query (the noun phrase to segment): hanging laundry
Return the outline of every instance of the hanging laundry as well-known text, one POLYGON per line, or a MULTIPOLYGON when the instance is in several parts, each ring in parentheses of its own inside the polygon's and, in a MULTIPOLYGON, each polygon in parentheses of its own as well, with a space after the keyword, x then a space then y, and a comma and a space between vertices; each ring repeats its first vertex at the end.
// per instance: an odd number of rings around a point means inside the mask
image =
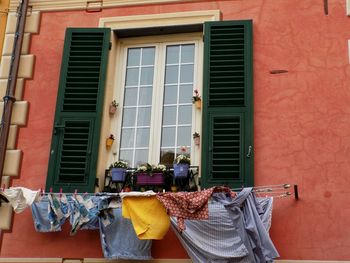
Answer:
POLYGON ((53 216, 53 215, 49 213, 53 213, 50 206, 48 197, 44 196, 38 202, 34 202, 31 206, 32 217, 33 219, 35 230, 38 232, 50 232, 61 231, 61 225, 58 225, 60 224, 54 226, 51 224, 53 216))
POLYGON ((58 231, 55 229, 59 228, 65 223, 66 219, 70 217, 71 213, 70 204, 69 206, 68 200, 65 194, 61 194, 57 195, 53 194, 49 194, 47 195, 49 203, 48 215, 50 222, 52 230, 53 231, 58 231))
POLYGON ((233 219, 224 206, 224 205, 217 201, 210 201, 208 206, 209 212, 209 216, 208 220, 185 220, 186 230, 180 233, 177 227, 175 218, 171 217, 171 223, 175 233, 188 253, 193 262, 198 263, 207 262, 254 263, 254 258, 252 250, 250 246, 246 246, 245 244, 248 239, 244 229, 244 224, 242 216, 238 214, 233 219))
POLYGON ((125 195, 122 199, 122 215, 126 218, 131 219, 132 224, 135 231, 139 239, 162 239, 168 231, 170 224, 170 220, 163 205, 159 201, 155 196, 131 196, 125 195))
POLYGON ((168 214, 171 216, 177 217, 177 224, 180 232, 185 229, 184 219, 203 220, 208 219, 208 200, 214 191, 223 191, 227 193, 231 196, 235 196, 235 193, 226 187, 212 187, 212 188, 205 190, 197 192, 193 192, 161 193, 157 194, 157 197, 162 203, 166 209, 168 214))
POLYGON ((28 207, 35 201, 39 199, 40 193, 39 191, 33 191, 29 189, 22 187, 10 187, 9 189, 5 189, 2 191, 0 193, 2 195, 7 199, 13 208, 14 212, 19 213, 20 213, 28 207))
POLYGON ((105 226, 100 220, 100 233, 101 243, 103 251, 105 258, 112 260, 120 259, 129 260, 151 260, 151 250, 152 240, 140 240, 136 235, 130 220, 122 217, 122 212, 120 208, 115 208, 117 209, 112 209, 113 220, 110 225, 105 226))
MULTIPOLYGON (((223 193, 217 193, 213 194, 212 199, 209 203, 209 219, 199 221, 185 220, 186 230, 181 233, 177 230, 175 219, 171 217, 171 222, 176 234, 191 258, 193 262, 219 262, 242 263, 253 263, 272 262, 274 258, 279 257, 278 253, 272 243, 261 219, 271 220, 272 198, 256 199, 249 188, 241 191, 235 199, 223 193), (259 236, 255 235, 259 232, 259 236)), ((266 221, 267 226, 271 225, 271 222, 266 221)))
POLYGON ((72 226, 70 233, 70 235, 75 235, 79 229, 89 229, 91 230, 99 228, 98 221, 99 212, 98 205, 99 203, 104 197, 91 196, 87 195, 73 195, 69 197, 71 201, 71 213, 70 222, 72 226))
MULTIPOLYGON (((263 216, 258 215, 264 212, 262 207, 257 200, 252 188, 244 188, 241 192, 239 196, 242 197, 241 200, 237 197, 238 201, 244 202, 242 203, 243 207, 244 221, 245 228, 248 234, 249 240, 252 245, 255 258, 257 262, 273 262, 273 258, 274 259, 280 256, 279 255, 271 240, 269 235, 264 225, 268 225, 272 223, 264 224, 261 219, 263 216)), ((230 213, 231 210, 229 209, 230 205, 225 205, 230 213)), ((271 212, 271 210, 267 210, 267 214, 271 212)), ((267 206, 272 208, 272 203, 271 206, 267 206)))

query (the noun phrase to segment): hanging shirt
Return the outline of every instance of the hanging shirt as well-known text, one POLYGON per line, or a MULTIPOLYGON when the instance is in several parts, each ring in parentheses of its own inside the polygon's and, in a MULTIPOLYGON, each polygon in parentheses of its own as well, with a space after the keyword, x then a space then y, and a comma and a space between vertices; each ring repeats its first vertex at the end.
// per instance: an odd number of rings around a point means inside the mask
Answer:
POLYGON ((1 195, 5 196, 13 208, 14 212, 18 213, 22 212, 35 201, 39 200, 40 192, 38 191, 33 191, 29 189, 22 187, 11 187, 8 189, 4 189, 1 193, 1 195))
POLYGON ((176 234, 191 258, 193 262, 198 263, 207 262, 214 263, 260 263, 273 262, 274 258, 279 257, 278 253, 272 243, 262 220, 265 220, 267 227, 272 223, 267 221, 271 219, 272 199, 268 198, 256 200, 251 188, 247 188, 242 190, 235 199, 222 193, 213 194, 212 199, 209 203, 209 219, 200 221, 192 220, 185 220, 186 230, 181 234, 175 226, 176 224, 175 220, 171 217, 171 223, 175 230, 176 234))
POLYGON ((208 200, 214 191, 214 187, 209 189, 197 192, 189 192, 167 193, 160 193, 156 195, 159 201, 163 204, 166 209, 168 214, 177 218, 177 224, 180 232, 186 229, 185 228, 184 219, 188 219, 201 220, 208 219, 208 200))
POLYGON ((125 196, 122 200, 122 213, 123 217, 131 219, 132 224, 135 231, 139 239, 162 239, 167 232, 170 226, 170 220, 163 205, 159 201, 155 196, 125 196))

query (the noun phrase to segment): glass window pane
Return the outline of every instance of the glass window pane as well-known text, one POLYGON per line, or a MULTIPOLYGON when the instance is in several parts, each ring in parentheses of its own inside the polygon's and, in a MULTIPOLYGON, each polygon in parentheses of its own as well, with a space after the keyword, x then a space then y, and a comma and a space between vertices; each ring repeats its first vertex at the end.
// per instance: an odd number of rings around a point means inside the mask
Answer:
POLYGON ((140 107, 138 110, 137 126, 150 126, 151 112, 151 107, 140 107))
POLYGON ((190 146, 191 144, 191 127, 178 127, 177 142, 178 146, 190 146))
POLYGON ((152 103, 152 87, 142 87, 140 88, 139 101, 139 105, 151 105, 152 103))
POLYGON ((160 158, 160 163, 164 164, 165 165, 172 165, 175 158, 174 149, 174 148, 163 148, 161 149, 160 158))
POLYGON ((126 86, 137 86, 138 84, 139 72, 139 68, 128 68, 126 74, 126 86))
POLYGON ((179 46, 169 46, 167 47, 166 56, 166 64, 172 64, 179 63, 179 46))
POLYGON ((133 151, 131 150, 120 150, 119 159, 120 160, 126 161, 130 167, 131 163, 132 165, 132 161, 133 151))
POLYGON ((127 66, 138 66, 140 62, 140 48, 129 48, 128 51, 127 66))
POLYGON ((186 106, 180 106, 179 109, 178 120, 178 124, 191 124, 192 122, 192 106, 190 105, 186 106))
POLYGON ((142 51, 142 65, 154 65, 155 49, 154 47, 150 47, 148 48, 143 48, 142 51))
POLYGON ((124 106, 136 106, 137 102, 137 88, 127 88, 125 89, 124 102, 124 106))
POLYGON ((162 133, 161 146, 164 147, 174 147, 175 145, 175 134, 176 128, 174 127, 165 127, 162 129, 162 133))
POLYGON ((149 146, 149 142, 150 130, 149 128, 138 128, 136 134, 136 147, 147 147, 149 146))
POLYGON ((181 48, 181 63, 189 63, 194 62, 194 45, 192 44, 190 45, 182 45, 181 48))
POLYGON ((123 112, 123 117, 122 126, 125 127, 131 127, 135 126, 136 112, 136 108, 125 108, 123 112))
POLYGON ((179 88, 179 103, 192 103, 193 89, 193 85, 181 85, 179 88))
POLYGON ((165 106, 163 112, 163 125, 172 125, 176 124, 176 106, 165 106))
POLYGON ((145 67, 141 69, 141 76, 140 85, 152 85, 153 83, 153 67, 145 67))
POLYGON ((166 67, 165 78, 165 84, 171 84, 178 83, 178 66, 168 66, 166 67))
POLYGON ((136 167, 139 165, 143 164, 144 163, 148 162, 148 149, 143 149, 141 150, 139 149, 135 151, 135 161, 133 166, 136 167))
MULTIPOLYGON (((177 85, 167 85, 166 87, 165 85, 164 96, 164 104, 176 104, 177 102, 177 85)), ((181 97, 181 92, 180 95, 181 97)))
POLYGON ((134 135, 135 129, 131 128, 130 130, 129 128, 127 129, 123 128, 125 129, 122 129, 121 140, 121 148, 132 148, 134 144, 134 135))
POLYGON ((181 65, 180 76, 180 83, 192 83, 193 81, 193 64, 191 65, 181 65))

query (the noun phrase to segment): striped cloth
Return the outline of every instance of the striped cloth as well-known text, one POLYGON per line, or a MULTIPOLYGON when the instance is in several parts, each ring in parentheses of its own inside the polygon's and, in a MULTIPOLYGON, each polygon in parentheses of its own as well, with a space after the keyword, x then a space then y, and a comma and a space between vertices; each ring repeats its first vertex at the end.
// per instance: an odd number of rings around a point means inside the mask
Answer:
POLYGON ((272 198, 256 199, 252 197, 251 189, 244 189, 234 200, 223 193, 214 193, 212 198, 209 202, 209 220, 185 220, 186 231, 181 232, 178 230, 175 218, 171 218, 172 226, 176 234, 191 258, 193 262, 198 263, 206 262, 211 263, 236 263, 273 262, 273 259, 279 256, 272 243, 265 227, 271 225, 272 198))

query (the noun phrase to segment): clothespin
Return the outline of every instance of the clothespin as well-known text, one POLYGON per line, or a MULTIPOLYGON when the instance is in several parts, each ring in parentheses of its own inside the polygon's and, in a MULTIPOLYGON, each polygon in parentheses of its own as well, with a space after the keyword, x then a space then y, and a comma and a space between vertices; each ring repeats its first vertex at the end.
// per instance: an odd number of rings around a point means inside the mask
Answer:
POLYGON ((59 195, 60 199, 62 196, 62 188, 60 188, 59 195))
POLYGON ((50 194, 52 194, 52 187, 50 187, 50 194))
POLYGON ((88 193, 86 191, 83 195, 83 197, 86 197, 88 193))
POLYGON ((77 189, 75 189, 73 196, 76 197, 77 193, 77 189))
POLYGON ((4 191, 6 189, 6 185, 4 184, 3 183, 2 191, 4 191))
POLYGON ((40 196, 43 196, 43 190, 44 189, 40 188, 40 196))

